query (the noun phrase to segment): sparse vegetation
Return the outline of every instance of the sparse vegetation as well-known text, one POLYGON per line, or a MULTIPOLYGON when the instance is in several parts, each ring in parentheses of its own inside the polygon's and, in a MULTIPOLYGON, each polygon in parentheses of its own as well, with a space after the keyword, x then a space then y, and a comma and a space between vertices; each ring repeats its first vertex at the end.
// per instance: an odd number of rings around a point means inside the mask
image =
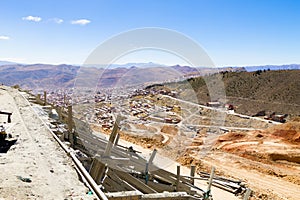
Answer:
MULTIPOLYGON (((266 110, 268 114, 272 112, 283 114, 290 114, 295 116, 300 115, 300 70, 280 70, 276 71, 264 70, 258 70, 254 72, 222 72, 222 81, 224 82, 226 95, 228 103, 235 105, 237 112, 246 114, 253 115, 262 110, 266 110)), ((191 78, 186 82, 170 84, 167 86, 174 88, 185 89, 189 87, 193 89, 197 96, 197 101, 202 104, 211 101, 208 90, 206 86, 206 82, 202 76, 197 78, 191 78)), ((187 98, 191 94, 184 95, 180 98, 187 98)))

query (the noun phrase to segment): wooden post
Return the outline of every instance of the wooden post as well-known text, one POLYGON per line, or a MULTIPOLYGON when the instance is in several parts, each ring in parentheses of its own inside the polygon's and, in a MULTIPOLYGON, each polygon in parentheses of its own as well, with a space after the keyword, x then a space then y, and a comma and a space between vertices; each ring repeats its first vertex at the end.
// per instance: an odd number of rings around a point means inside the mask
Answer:
POLYGON ((72 110, 72 106, 70 106, 72 105, 68 106, 68 117, 67 122, 69 135, 68 136, 69 141, 73 147, 74 143, 74 138, 73 129, 73 125, 72 110))
POLYGON ((64 92, 64 99, 63 102, 64 100, 64 105, 66 105, 66 94, 64 92))
POLYGON ((149 162, 146 162, 145 173, 145 184, 148 184, 149 176, 149 172, 148 174, 149 168, 149 162))
POLYGON ((116 138, 117 133, 119 129, 120 117, 120 115, 118 115, 115 122, 112 132, 110 135, 110 137, 105 149, 104 154, 104 156, 110 156, 110 153, 113 146, 114 142, 116 138))
POLYGON ((247 189, 243 198, 243 200, 248 200, 252 192, 250 188, 247 188, 247 189))
POLYGON ((180 177, 180 165, 178 165, 177 168, 177 173, 176 186, 176 190, 178 193, 179 189, 180 177))
POLYGON ((153 164, 152 163, 157 152, 157 151, 158 150, 154 149, 148 161, 149 164, 153 164))
POLYGON ((195 185, 194 184, 194 179, 196 166, 192 165, 191 167, 190 176, 192 177, 191 180, 191 184, 195 185))
POLYGON ((47 103, 47 93, 48 92, 44 91, 44 104, 46 107, 47 103))
POLYGON ((120 138, 120 134, 118 132, 114 143, 114 147, 118 145, 118 142, 120 138))
POLYGON ((11 117, 12 113, 8 114, 8 116, 7 123, 11 123, 11 117))
POLYGON ((70 104, 68 107, 68 116, 67 123, 69 131, 72 132, 73 126, 72 111, 72 107, 70 104))
POLYGON ((208 182, 208 186, 207 191, 208 192, 210 193, 211 189, 211 186, 212 184, 215 171, 215 167, 212 167, 210 177, 208 182))
POLYGON ((62 108, 59 106, 57 106, 57 110, 59 117, 59 121, 62 121, 62 108))
POLYGON ((38 103, 41 99, 41 94, 37 94, 37 97, 38 103))

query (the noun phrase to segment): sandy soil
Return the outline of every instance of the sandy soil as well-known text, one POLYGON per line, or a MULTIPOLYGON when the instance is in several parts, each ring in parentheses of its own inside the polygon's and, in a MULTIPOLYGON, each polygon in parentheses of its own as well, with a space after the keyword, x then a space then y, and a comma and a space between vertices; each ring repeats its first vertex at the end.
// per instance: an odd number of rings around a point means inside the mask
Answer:
MULTIPOLYGON (((0 109, 13 112, 12 118, 12 122, 7 132, 18 138, 16 144, 12 146, 8 152, 0 154, 0 200, 5 199, 7 200, 16 199, 92 199, 92 197, 87 195, 88 188, 80 181, 77 173, 71 160, 55 141, 50 133, 34 112, 25 99, 19 94, 17 90, 1 86, 0 91, 0 109), (29 180, 32 182, 25 182, 29 180)), ((7 119, 1 116, 0 123, 7 119)))

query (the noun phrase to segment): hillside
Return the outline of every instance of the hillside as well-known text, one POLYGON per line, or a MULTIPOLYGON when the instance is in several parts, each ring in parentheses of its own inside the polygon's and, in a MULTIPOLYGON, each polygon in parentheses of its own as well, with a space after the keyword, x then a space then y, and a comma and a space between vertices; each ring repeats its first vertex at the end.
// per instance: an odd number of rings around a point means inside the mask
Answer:
POLYGON ((76 74, 79 67, 70 65, 48 65, 42 64, 26 65, 22 65, 16 64, 18 65, 5 65, 0 67, 0 83, 7 85, 19 85, 27 89, 32 89, 32 90, 45 88, 50 87, 69 87, 73 86, 73 82, 76 74))
MULTIPOLYGON (((293 70, 263 71, 259 70, 254 72, 221 72, 221 78, 224 84, 227 98, 227 102, 234 105, 238 113, 242 113, 250 115, 254 115, 260 111, 264 111, 268 114, 275 112, 279 114, 289 114, 300 115, 300 70, 293 70)), ((182 91, 180 98, 188 99, 196 93, 197 97, 189 100, 196 101, 202 104, 211 101, 215 101, 218 99, 211 99, 203 77, 198 77, 196 78, 192 78, 184 82, 168 84, 168 86, 182 91), (188 90, 192 88, 194 90, 188 90)), ((209 76, 205 78, 209 78, 209 76)))

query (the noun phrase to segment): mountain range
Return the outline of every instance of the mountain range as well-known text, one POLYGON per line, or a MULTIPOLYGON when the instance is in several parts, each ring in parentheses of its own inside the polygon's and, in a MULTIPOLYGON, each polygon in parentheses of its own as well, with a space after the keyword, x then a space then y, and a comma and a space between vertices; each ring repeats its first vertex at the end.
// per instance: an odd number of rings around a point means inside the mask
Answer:
POLYGON ((215 68, 196 68, 188 66, 183 66, 179 65, 169 66, 153 63, 130 63, 122 65, 110 65, 108 69, 103 66, 80 66, 61 64, 62 65, 40 64, 33 64, 27 65, 11 63, 0 61, 0 83, 7 85, 19 85, 23 88, 37 90, 59 88, 69 88, 73 87, 75 83, 84 87, 95 87, 96 84, 99 88, 120 87, 128 85, 149 84, 160 82, 166 82, 182 80, 191 77, 211 74, 224 71, 233 72, 242 72, 251 69, 254 71, 258 69, 283 69, 296 69, 294 68, 300 69, 300 65, 267 66, 255 67, 237 67, 215 68))

